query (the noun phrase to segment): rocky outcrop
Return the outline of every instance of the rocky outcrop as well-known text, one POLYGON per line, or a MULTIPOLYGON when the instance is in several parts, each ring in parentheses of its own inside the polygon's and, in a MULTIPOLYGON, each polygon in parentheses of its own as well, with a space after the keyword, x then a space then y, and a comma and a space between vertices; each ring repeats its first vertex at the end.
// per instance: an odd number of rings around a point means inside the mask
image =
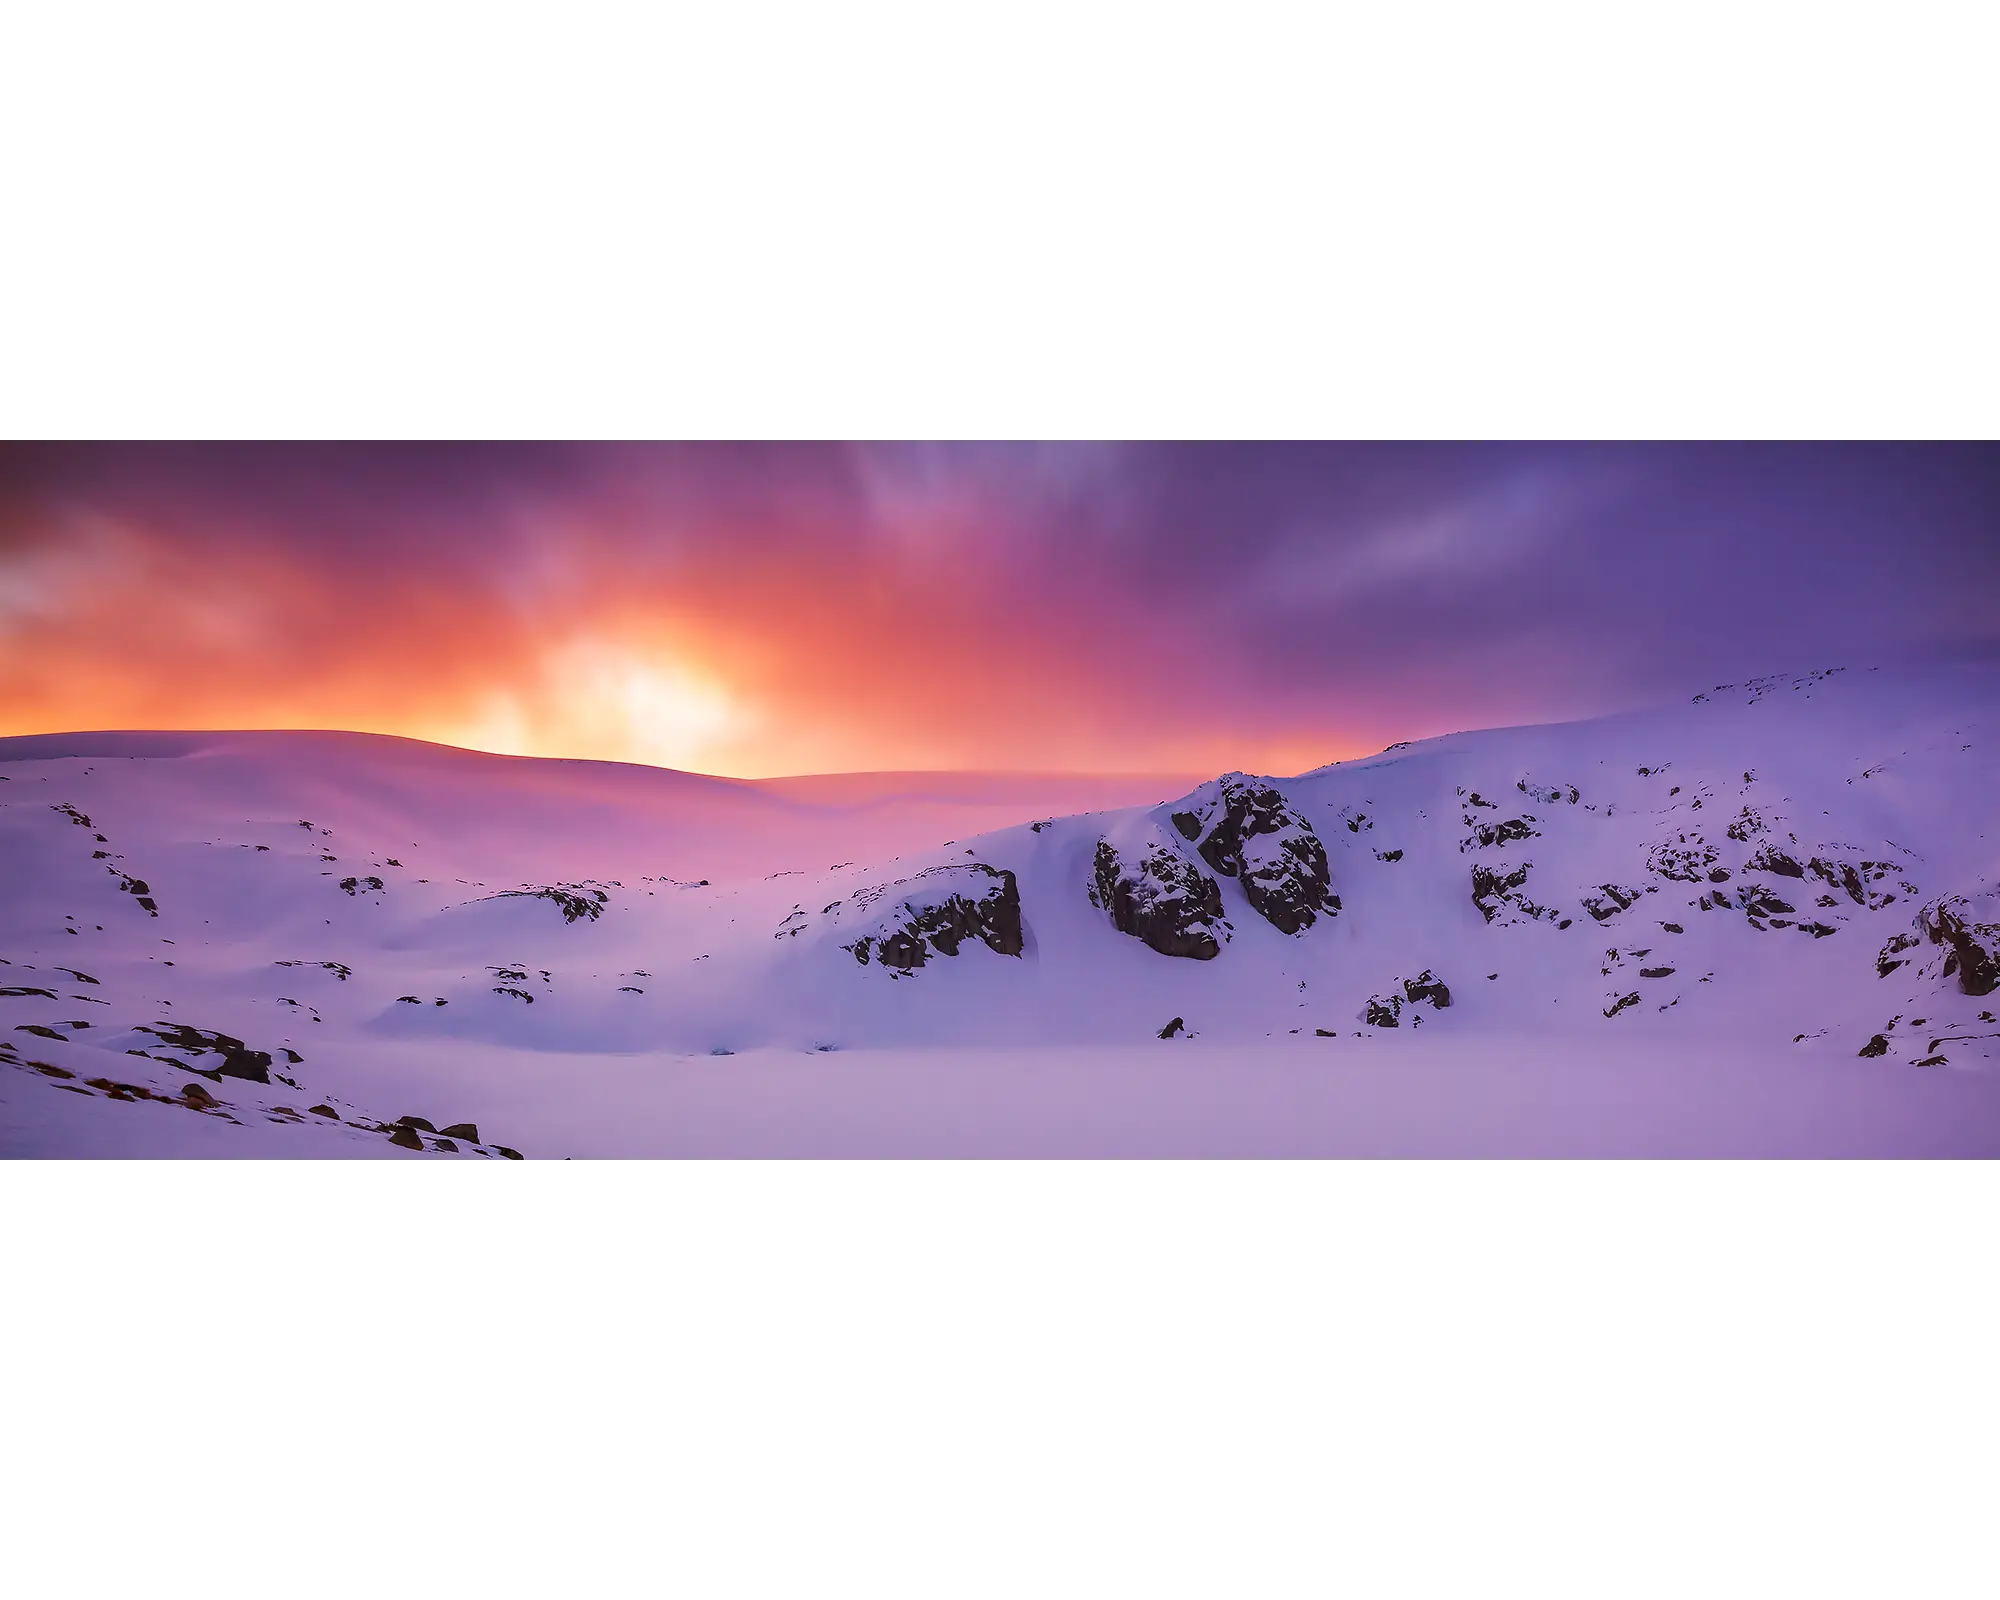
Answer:
MULTIPOLYGON (((588 883, 523 888, 502 892, 487 898, 543 898, 551 901, 561 910, 566 924, 580 920, 595 921, 601 914, 609 897, 604 889, 588 883)), ((369 879, 370 883, 379 888, 379 880, 369 879)))
POLYGON ((1920 935, 1914 932, 1904 932, 1892 936, 1883 946, 1876 959, 1877 977, 1886 977, 1892 972, 1906 965, 1909 958, 1905 953, 1919 947, 1923 941, 1920 935))
POLYGON ((1218 883, 1156 830, 1119 844, 1101 838, 1096 849, 1089 891, 1092 904, 1107 912, 1117 930, 1143 940, 1149 947, 1165 955, 1203 960, 1213 959, 1229 936, 1218 883))
POLYGON ((1743 870, 1747 872, 1759 872, 1799 879, 1804 876, 1805 868, 1787 852, 1767 842, 1744 863, 1743 870))
POLYGON ((1593 920, 1601 922, 1627 909, 1638 900, 1643 890, 1611 883, 1597 885, 1597 893, 1582 897, 1581 906, 1593 920))
POLYGON ((851 902, 856 910, 866 911, 881 903, 884 909, 874 929, 842 947, 864 966, 871 960, 902 973, 923 967, 934 954, 954 958, 966 942, 977 941, 1001 955, 1020 957, 1025 946, 1017 881, 1012 871, 975 862, 930 868, 909 879, 860 891, 851 902))
POLYGON ((1699 834, 1679 833, 1674 839, 1660 842, 1649 851, 1646 863, 1647 869, 1657 875, 1674 881, 1697 882, 1715 870, 1719 852, 1699 834))
POLYGON ((1975 921, 1971 903, 1963 895, 1947 895, 1926 904, 1917 914, 1916 929, 1933 944, 1947 949, 1942 971, 1945 977, 1957 976, 1960 991, 1969 996, 1983 996, 2000 987, 2000 922, 1975 921))
POLYGON ((1216 874, 1238 878, 1253 909, 1282 932, 1295 935, 1309 929, 1321 915, 1333 916, 1340 908, 1340 898, 1333 893, 1326 850, 1309 823, 1270 782, 1232 772, 1186 796, 1171 813, 1172 824, 1216 874))
MULTIPOLYGON (((216 1082, 226 1076, 265 1085, 271 1082, 272 1054, 248 1048, 240 1038, 183 1024, 162 1024, 155 1026, 140 1025, 133 1031, 150 1034, 178 1053, 199 1059, 212 1054, 220 1059, 213 1065, 192 1065, 187 1062, 172 1061, 186 1070, 198 1072, 216 1082)), ((156 1056, 152 1059, 170 1059, 156 1056)))
POLYGON ((1533 824, 1538 819, 1530 815, 1488 823, 1475 818, 1468 813, 1463 818, 1471 831, 1460 846, 1461 853, 1474 849, 1502 847, 1511 842, 1522 841, 1541 836, 1533 824))
POLYGON ((1524 862, 1510 872, 1502 874, 1482 864, 1474 865, 1471 872, 1472 900, 1488 924, 1525 920, 1556 919, 1553 911, 1532 901, 1520 892, 1527 880, 1532 867, 1532 862, 1524 862))
POLYGON ((1405 1010, 1428 1004, 1434 1011, 1447 1008, 1452 1004, 1449 988, 1428 968, 1418 978, 1400 980, 1401 993, 1371 996, 1360 1015, 1360 1019, 1369 1025, 1379 1027, 1399 1027, 1405 1010))

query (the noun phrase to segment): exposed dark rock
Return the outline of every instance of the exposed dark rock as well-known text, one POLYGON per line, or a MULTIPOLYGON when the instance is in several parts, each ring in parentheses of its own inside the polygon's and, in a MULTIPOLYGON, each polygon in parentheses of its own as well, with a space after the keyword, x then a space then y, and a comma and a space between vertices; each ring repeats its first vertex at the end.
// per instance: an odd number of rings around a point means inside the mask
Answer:
POLYGON ((1885 1036, 1879 1033, 1872 1036, 1857 1053, 1862 1057, 1879 1057, 1888 1053, 1889 1043, 1885 1036))
POLYGON ((596 921, 609 899, 604 889, 588 883, 530 887, 502 892, 487 898, 541 898, 549 900, 561 909, 566 925, 581 920, 596 921))
POLYGON ((495 1145, 491 1147, 499 1154, 506 1159, 518 1161, 525 1159, 520 1152, 510 1147, 495 1145))
POLYGON ((1527 880, 1533 863, 1525 862, 1503 875, 1482 864, 1474 864, 1471 872, 1473 901, 1489 925, 1505 913, 1511 921, 1517 916, 1532 919, 1553 918, 1556 914, 1518 893, 1527 880))
POLYGON ((1371 997, 1365 1007, 1362 1020, 1370 1025, 1380 1027, 1396 1027, 1400 1025, 1400 1014, 1405 1002, 1401 996, 1392 995, 1388 997, 1371 997))
POLYGON ((1675 881, 1698 882, 1714 866, 1719 852, 1699 835, 1682 833, 1673 840, 1655 845, 1649 852, 1646 863, 1648 870, 1659 876, 1675 881))
POLYGON ((1805 869, 1796 859, 1774 845, 1767 843, 1745 862, 1742 870, 1746 872, 1761 872, 1798 879, 1804 877, 1805 869))
POLYGON ((1541 836, 1532 824, 1536 819, 1530 816, 1509 819, 1493 824, 1479 822, 1467 815, 1464 820, 1472 827, 1472 833, 1461 845, 1461 849, 1503 847, 1510 842, 1525 840, 1541 836))
POLYGON ((1660 925, 1663 931, 1675 934, 1685 933, 1684 927, 1677 923, 1663 921, 1660 925))
POLYGON ((1399 848, 1384 852, 1380 851, 1375 852, 1376 859, 1390 863, 1397 862, 1403 859, 1404 851, 1399 848))
POLYGON ((1167 1039, 1183 1032, 1185 1024, 1183 1018, 1176 1016, 1159 1030, 1158 1037, 1162 1039, 1167 1039))
POLYGON ((324 1117, 338 1119, 338 1112, 329 1105, 319 1104, 307 1108, 308 1114, 318 1115, 324 1117))
POLYGON ((1643 894, 1642 890, 1611 883, 1598 885, 1598 894, 1582 897, 1581 906, 1593 920, 1601 922, 1631 906, 1643 894))
POLYGON ((425 1149, 420 1135, 412 1128, 399 1125, 391 1134, 389 1140, 391 1144, 402 1148, 419 1151, 425 1149))
POLYGON ((439 1151, 450 1153, 456 1153, 458 1149, 457 1143, 448 1138, 439 1136, 432 1147, 439 1151))
POLYGON ((461 1123, 448 1126, 438 1130, 440 1137, 460 1138, 472 1143, 480 1143, 476 1125, 469 1123, 461 1123))
POLYGON ((492 992, 517 998, 529 1004, 534 1004, 534 996, 530 993, 517 987, 507 986, 495 986, 492 992))
POLYGON ((1853 863, 1832 861, 1815 855, 1807 863, 1807 869, 1836 889, 1844 892, 1856 904, 1866 906, 1868 902, 1868 892, 1860 873, 1853 863))
POLYGON ((1331 892, 1331 877, 1325 849, 1309 822, 1290 805, 1281 791, 1265 780, 1231 772, 1191 793, 1170 816, 1174 826, 1217 874, 1238 878, 1253 909, 1285 934, 1296 934, 1309 929, 1320 915, 1338 913, 1341 900, 1331 892))
POLYGON ((1402 985, 1406 999, 1410 1004, 1429 1003, 1436 1009, 1448 1008, 1452 1003, 1449 989, 1431 970, 1427 969, 1415 979, 1404 979, 1402 985))
POLYGON ((1639 994, 1635 991, 1613 999, 1612 1003, 1604 1010, 1603 1014, 1607 1019, 1614 1017, 1625 1009, 1635 1006, 1639 1003, 1639 994))
POLYGON ((31 1023, 15 1025, 15 1031, 21 1031, 59 1042, 67 1042, 68 1036, 46 1025, 31 1023))
POLYGON ((437 1131, 433 1124, 424 1118, 413 1116, 404 1116, 397 1119, 394 1125, 398 1127, 407 1128, 435 1134, 437 1131))
POLYGON ((269 1052, 249 1049, 242 1040, 232 1036, 177 1023, 142 1026, 134 1030, 151 1034, 174 1049, 192 1056, 218 1055, 222 1058, 213 1068, 187 1067, 214 1079, 223 1076, 264 1084, 271 1083, 270 1072, 273 1058, 269 1052))
POLYGON ((1748 915, 1766 918, 1792 914, 1796 908, 1779 898, 1766 887, 1758 884, 1746 883, 1740 889, 1740 906, 1748 915))
POLYGON ((1943 975, 1957 974, 1960 991, 1970 996, 1983 996, 2000 987, 2000 923, 1974 921, 1970 904, 1963 895, 1947 895, 1925 905, 1917 914, 1916 927, 1933 944, 1948 948, 1943 975))
POLYGON ((1948 1059, 1944 1054, 1938 1053, 1916 1061, 1912 1064, 1918 1067, 1927 1067, 1944 1066, 1949 1064, 1948 1059))
POLYGON ((1165 955, 1205 960, 1214 958, 1228 936, 1218 883, 1160 835, 1142 845, 1129 862, 1109 840, 1098 841, 1089 893, 1093 905, 1108 912, 1115 927, 1165 955))
POLYGON ((956 957, 962 944, 974 939, 1000 954, 1019 957, 1025 948, 1016 875, 979 862, 929 868, 910 879, 861 891, 853 899, 857 910, 894 896, 877 930, 843 946, 864 966, 872 957, 882 965, 906 972, 925 965, 933 953, 956 957))
POLYGON ((1923 941, 1919 934, 1911 931, 1893 935, 1883 946, 1876 960, 1877 976, 1884 977, 1906 964, 1908 959, 1902 953, 1919 947, 1923 941))
POLYGON ((1671 967, 1661 966, 1661 967, 1640 968, 1640 976, 1645 979, 1659 979, 1672 976, 1676 969, 1671 967))
POLYGON ((207 1108, 219 1105, 220 1101, 199 1084, 191 1082, 183 1085, 180 1092, 182 1100, 192 1107, 207 1108))

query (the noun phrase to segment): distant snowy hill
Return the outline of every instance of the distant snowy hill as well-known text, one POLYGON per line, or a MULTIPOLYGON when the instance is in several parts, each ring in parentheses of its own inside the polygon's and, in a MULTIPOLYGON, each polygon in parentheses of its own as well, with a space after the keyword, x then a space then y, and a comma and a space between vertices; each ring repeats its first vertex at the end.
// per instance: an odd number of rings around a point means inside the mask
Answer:
POLYGON ((802 1149, 1100 1153, 1644 1152, 1652 1125, 1664 1150, 1869 1154, 1871 1127, 1896 1151, 2000 1154, 2000 672, 1820 671, 1712 689, 1681 705, 1579 723, 1455 734, 1289 778, 1228 773, 1204 782, 899 776, 742 783, 616 765, 507 759, 360 735, 74 735, 0 741, 0 1149, 8 1153, 464 1153, 802 1149), (1548 1131, 1634 1064, 1616 1137, 1548 1131), (1410 1070, 1366 1093, 1338 1075, 1364 1063, 1410 1070), (1757 1134, 1735 1144, 1717 1121, 1754 1105, 1757 1134))

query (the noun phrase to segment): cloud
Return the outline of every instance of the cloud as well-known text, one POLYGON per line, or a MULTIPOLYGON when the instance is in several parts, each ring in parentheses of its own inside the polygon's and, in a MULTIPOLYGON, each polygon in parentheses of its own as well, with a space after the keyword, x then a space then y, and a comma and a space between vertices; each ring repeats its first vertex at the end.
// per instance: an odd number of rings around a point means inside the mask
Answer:
POLYGON ((957 766, 1140 770, 1302 766, 1449 727, 1577 714, 1756 671, 1946 642, 1961 650, 2000 646, 2000 459, 1991 447, 1050 445, 0 446, 0 733, 96 726, 335 726, 404 733, 542 753, 644 760, 738 773, 957 766))

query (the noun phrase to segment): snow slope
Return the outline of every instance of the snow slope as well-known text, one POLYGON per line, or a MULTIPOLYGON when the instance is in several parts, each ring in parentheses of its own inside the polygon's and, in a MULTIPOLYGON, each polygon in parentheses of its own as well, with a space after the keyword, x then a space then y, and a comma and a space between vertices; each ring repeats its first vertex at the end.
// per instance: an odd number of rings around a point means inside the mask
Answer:
POLYGON ((0 742, 0 1140, 5 1154, 341 1154, 456 1153, 599 1154, 1992 1154, 2000 1151, 2000 993, 1988 990, 2000 921, 2000 673, 1966 669, 1821 672, 1714 689, 1682 704, 1587 722, 1456 734, 1290 778, 1114 781, 879 774, 750 784, 605 764, 493 757, 361 735, 67 735, 0 742))

